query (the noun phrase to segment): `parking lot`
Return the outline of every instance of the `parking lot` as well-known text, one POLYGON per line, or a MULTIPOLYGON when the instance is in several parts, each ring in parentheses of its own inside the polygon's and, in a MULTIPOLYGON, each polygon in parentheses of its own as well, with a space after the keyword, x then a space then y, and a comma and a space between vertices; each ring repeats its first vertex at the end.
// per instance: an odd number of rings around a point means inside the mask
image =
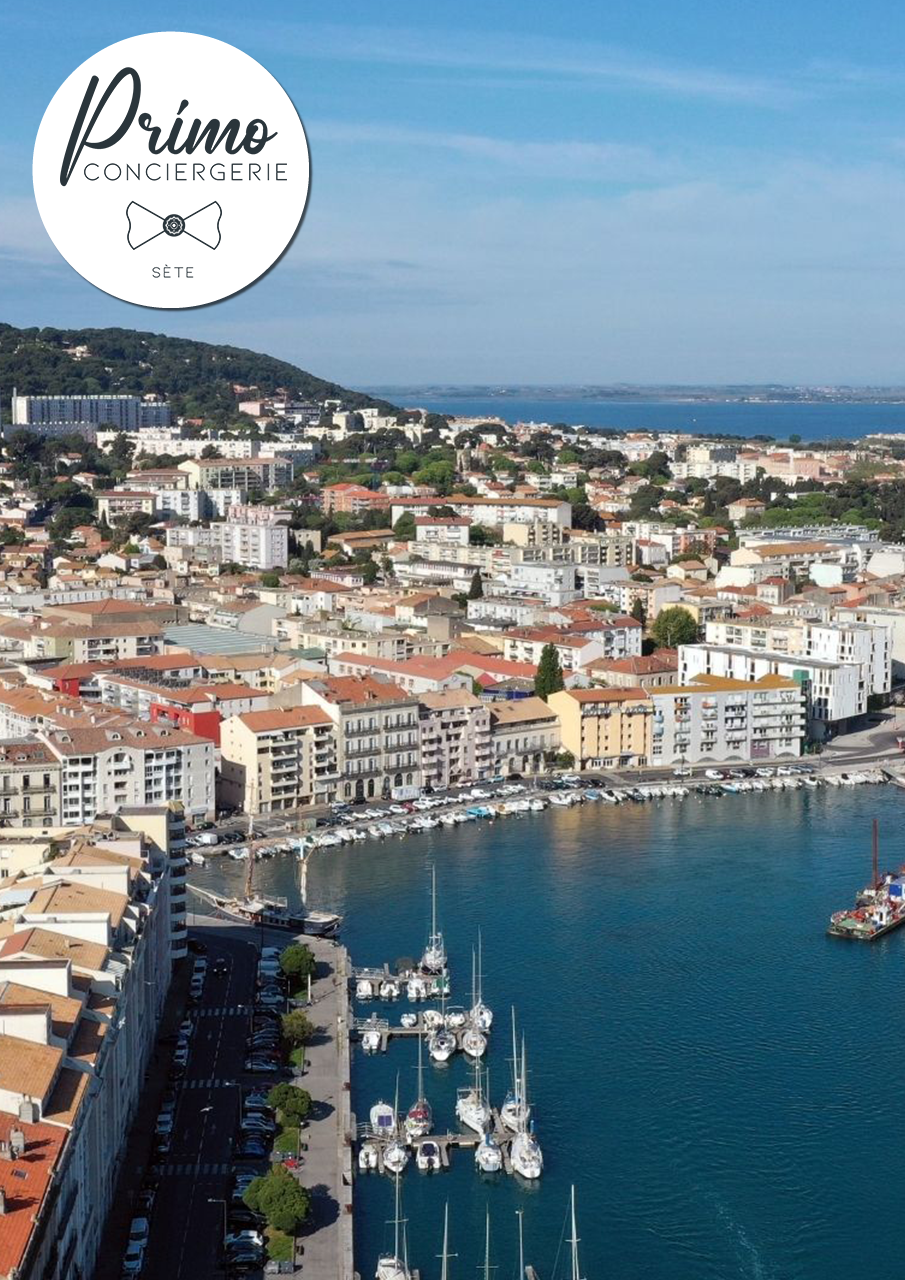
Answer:
MULTIPOLYGON (((157 1118, 154 1152, 142 1187, 134 1202, 130 1237, 123 1260, 123 1277, 193 1277, 264 1274, 263 1223, 244 1204, 242 1196, 250 1181, 270 1168, 275 1121, 266 1097, 271 1086, 290 1075, 283 1065, 278 1020, 286 1007, 285 994, 269 976, 277 970, 277 948, 265 949, 264 975, 257 943, 229 931, 199 930, 206 941, 193 940, 189 1000, 183 1021, 174 1035, 172 1066, 157 1118)), ((280 1268, 271 1262, 267 1272, 276 1274, 280 1268)))

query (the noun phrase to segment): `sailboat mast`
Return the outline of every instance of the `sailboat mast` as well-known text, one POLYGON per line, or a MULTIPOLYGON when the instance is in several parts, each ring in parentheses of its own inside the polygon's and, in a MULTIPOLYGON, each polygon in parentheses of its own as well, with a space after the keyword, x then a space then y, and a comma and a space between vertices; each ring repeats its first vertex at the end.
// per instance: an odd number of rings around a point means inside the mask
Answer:
POLYGON ((394 1258, 398 1260, 400 1256, 399 1248, 400 1208, 400 1176, 398 1172, 395 1176, 395 1193, 394 1236, 394 1258))
POLYGON ((527 1076, 526 1059, 525 1038, 523 1034, 522 1039, 521 1068, 521 1078, 519 1099, 527 1114, 527 1076))
POLYGON ((576 1225, 575 1202, 575 1189, 573 1184, 571 1188, 571 1236, 569 1242, 571 1246, 572 1280, 580 1280, 579 1272, 578 1249, 578 1242, 576 1225))
POLYGON ((476 1004, 483 1004, 482 985, 482 933, 479 928, 478 937, 477 981, 476 994, 476 1004))
POLYGON ((872 821, 872 850, 873 872, 873 881, 875 887, 879 886, 880 881, 879 870, 879 848, 878 821, 876 817, 872 821))
POLYGON ((490 1229, 489 1206, 486 1211, 485 1226, 485 1251, 484 1274, 485 1280, 490 1280, 490 1229))
POLYGON ((418 1098, 419 1102, 424 1098, 423 1077, 423 1060, 422 1055, 423 1033, 419 1027, 418 1042, 418 1098))
POLYGON ((523 1231, 523 1209, 517 1210, 518 1226, 519 1252, 519 1265, 518 1280, 524 1280, 525 1274, 523 1231))
POLYGON ((448 1202, 446 1202, 444 1212, 444 1221, 443 1244, 440 1280, 448 1280, 448 1202))
POLYGON ((518 1068, 518 1051, 516 1031, 516 1022, 514 1005, 511 1010, 512 1024, 512 1058, 513 1090, 516 1100, 520 1102, 518 1068))
POLYGON ((436 905, 436 869, 434 864, 432 867, 432 897, 431 934, 432 938, 436 938, 437 930, 436 905))

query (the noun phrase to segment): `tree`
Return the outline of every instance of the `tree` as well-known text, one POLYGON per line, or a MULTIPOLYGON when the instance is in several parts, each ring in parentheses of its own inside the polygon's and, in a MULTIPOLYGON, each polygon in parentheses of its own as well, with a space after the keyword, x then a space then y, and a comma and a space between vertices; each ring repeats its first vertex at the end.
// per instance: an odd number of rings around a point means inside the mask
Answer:
POLYGON ((476 570, 472 578, 470 586, 467 595, 467 600, 475 600, 483 597, 483 586, 480 571, 476 570))
POLYGON ((631 608, 630 615, 644 626, 646 622, 646 608, 640 596, 634 600, 631 608))
POLYGON ((272 570, 261 575, 261 587, 273 589, 280 586, 280 575, 272 570))
POLYGON ((681 606, 673 606, 660 611, 649 632, 658 647, 674 648, 679 645, 696 643, 698 636, 698 625, 691 613, 681 606))
POLYGON ((304 1011, 296 1009, 282 1016, 282 1030, 284 1038, 295 1046, 303 1045, 309 1041, 314 1031, 313 1025, 304 1011))
POLYGON ((415 537, 415 516, 410 512, 404 512, 397 520, 393 527, 393 531, 400 540, 407 541, 412 541, 415 537))
POLYGON ((289 1083, 283 1082, 271 1088, 268 1094, 268 1105, 281 1113, 284 1120, 290 1123, 298 1123, 307 1118, 311 1107, 311 1098, 308 1092, 289 1083))
POLYGON ((557 650, 554 644, 548 642, 543 649, 534 682, 534 694, 547 702, 549 695, 564 688, 564 682, 560 658, 557 650))
POLYGON ((253 1212, 263 1214, 270 1226, 289 1235, 295 1235, 310 1213, 310 1194, 284 1166, 278 1165, 266 1175, 253 1180, 244 1193, 244 1201, 253 1212))
POLYGON ((300 980, 304 980, 314 975, 316 964, 313 954, 307 945, 299 943, 292 943, 282 950, 280 957, 280 967, 287 976, 300 980))

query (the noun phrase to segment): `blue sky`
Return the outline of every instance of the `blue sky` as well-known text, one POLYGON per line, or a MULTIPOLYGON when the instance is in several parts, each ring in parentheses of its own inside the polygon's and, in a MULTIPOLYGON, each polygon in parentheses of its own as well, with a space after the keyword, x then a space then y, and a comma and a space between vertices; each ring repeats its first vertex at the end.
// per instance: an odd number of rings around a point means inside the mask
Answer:
POLYGON ((905 242, 905 30, 901 6, 886 1, 717 3, 707 0, 625 0, 611 4, 390 0, 383 4, 219 0, 214 4, 155 4, 150 23, 138 5, 9 4, 0 9, 4 71, 0 87, 0 318, 19 325, 123 325, 264 349, 352 386, 406 382, 905 382, 903 315, 905 242), (312 158, 312 189, 305 221, 290 253, 264 280, 232 300, 190 312, 158 312, 121 303, 94 289, 62 261, 44 232, 33 201, 30 168, 34 137, 44 109, 62 80, 98 48, 142 31, 186 28, 233 42, 266 65, 291 93, 306 126, 312 158))

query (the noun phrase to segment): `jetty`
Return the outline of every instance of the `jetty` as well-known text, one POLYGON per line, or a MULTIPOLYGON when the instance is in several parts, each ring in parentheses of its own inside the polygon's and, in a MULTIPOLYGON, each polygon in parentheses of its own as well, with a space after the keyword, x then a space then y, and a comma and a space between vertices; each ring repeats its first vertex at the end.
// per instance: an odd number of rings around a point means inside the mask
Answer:
MULTIPOLYGON (((450 1153, 456 1149, 474 1152, 482 1140, 477 1132, 462 1130, 424 1136, 405 1140, 404 1144, 416 1156, 421 1143, 435 1144, 439 1153, 442 1170, 450 1169, 450 1153)), ((362 1124, 357 1132, 359 1145, 368 1142, 377 1149, 377 1172, 386 1173, 384 1163, 385 1148, 392 1142, 399 1140, 395 1135, 378 1134, 370 1124, 362 1124)), ((503 1158, 503 1169, 508 1175, 513 1173, 510 1155, 513 1133, 503 1126, 497 1109, 492 1109, 490 1131, 501 1150, 503 1158)))

